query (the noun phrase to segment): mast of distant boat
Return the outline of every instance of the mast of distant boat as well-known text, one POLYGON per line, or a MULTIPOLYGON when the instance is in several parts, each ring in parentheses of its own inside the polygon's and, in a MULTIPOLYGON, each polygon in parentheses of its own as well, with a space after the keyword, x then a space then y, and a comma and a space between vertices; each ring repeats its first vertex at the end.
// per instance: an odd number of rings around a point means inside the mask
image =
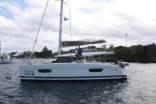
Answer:
POLYGON ((26 46, 25 49, 24 56, 25 54, 24 58, 26 58, 26 46))
POLYGON ((62 38, 61 40, 62 36, 62 22, 63 8, 63 0, 61 0, 61 4, 60 13, 60 18, 59 31, 59 42, 58 51, 58 55, 62 54, 61 53, 62 45, 61 41, 62 43, 62 38))
POLYGON ((1 40, 0 42, 0 57, 1 55, 1 40))

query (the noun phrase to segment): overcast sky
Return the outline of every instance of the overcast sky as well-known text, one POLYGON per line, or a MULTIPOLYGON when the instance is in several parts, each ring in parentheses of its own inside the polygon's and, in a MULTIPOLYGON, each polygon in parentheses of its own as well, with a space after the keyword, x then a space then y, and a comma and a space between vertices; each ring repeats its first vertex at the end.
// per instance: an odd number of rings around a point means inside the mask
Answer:
MULTIPOLYGON (((126 38, 125 34, 128 34, 127 39, 127 45, 129 46, 141 44, 142 45, 147 45, 152 43, 156 43, 156 0, 64 0, 67 4, 66 6, 64 3, 64 9, 63 16, 69 18, 69 8, 70 6, 71 26, 71 34, 70 36, 69 21, 63 21, 63 27, 62 40, 66 40, 97 39, 104 39, 108 42, 106 44, 108 48, 111 43, 115 46, 120 46, 118 45, 126 46, 126 38)), ((12 52, 16 51, 21 52, 26 50, 31 51, 34 43, 41 20, 47 1, 48 0, 0 0, 0 32, 1 48, 2 52, 12 52)), ((48 5, 38 37, 36 46, 35 47, 35 51, 41 51, 44 46, 46 46, 53 51, 57 51, 58 47, 59 14, 60 10, 60 1, 50 0, 49 1, 48 5)))

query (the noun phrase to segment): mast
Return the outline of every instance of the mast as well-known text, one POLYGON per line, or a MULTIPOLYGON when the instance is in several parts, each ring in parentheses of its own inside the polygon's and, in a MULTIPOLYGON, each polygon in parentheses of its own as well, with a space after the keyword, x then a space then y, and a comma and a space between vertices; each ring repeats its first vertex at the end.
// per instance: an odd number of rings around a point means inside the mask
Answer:
POLYGON ((62 43, 61 45, 62 37, 62 22, 63 8, 63 0, 61 0, 61 4, 60 13, 60 18, 59 31, 59 42, 58 51, 58 55, 62 54, 61 53, 62 43))

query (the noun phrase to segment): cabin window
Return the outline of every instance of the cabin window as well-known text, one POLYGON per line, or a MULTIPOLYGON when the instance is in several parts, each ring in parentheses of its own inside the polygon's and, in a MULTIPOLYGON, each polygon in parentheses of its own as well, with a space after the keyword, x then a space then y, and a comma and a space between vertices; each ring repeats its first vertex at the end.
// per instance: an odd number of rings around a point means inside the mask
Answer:
POLYGON ((103 70, 104 69, 95 68, 93 69, 88 69, 90 73, 91 72, 102 72, 103 70))
POLYGON ((38 69, 38 72, 43 73, 49 73, 53 70, 51 69, 38 69))

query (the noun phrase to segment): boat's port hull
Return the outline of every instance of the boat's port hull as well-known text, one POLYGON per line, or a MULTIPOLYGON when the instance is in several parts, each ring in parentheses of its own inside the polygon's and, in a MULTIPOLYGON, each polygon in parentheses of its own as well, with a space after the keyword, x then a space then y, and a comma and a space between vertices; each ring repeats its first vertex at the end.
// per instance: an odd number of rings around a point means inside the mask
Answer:
POLYGON ((122 69, 118 65, 98 64, 99 63, 93 64, 87 64, 89 63, 81 64, 69 64, 65 63, 67 64, 48 64, 30 65, 26 65, 20 66, 19 72, 21 81, 22 80, 63 80, 61 81, 70 80, 98 80, 115 79, 127 79, 127 76, 123 73, 122 69))

